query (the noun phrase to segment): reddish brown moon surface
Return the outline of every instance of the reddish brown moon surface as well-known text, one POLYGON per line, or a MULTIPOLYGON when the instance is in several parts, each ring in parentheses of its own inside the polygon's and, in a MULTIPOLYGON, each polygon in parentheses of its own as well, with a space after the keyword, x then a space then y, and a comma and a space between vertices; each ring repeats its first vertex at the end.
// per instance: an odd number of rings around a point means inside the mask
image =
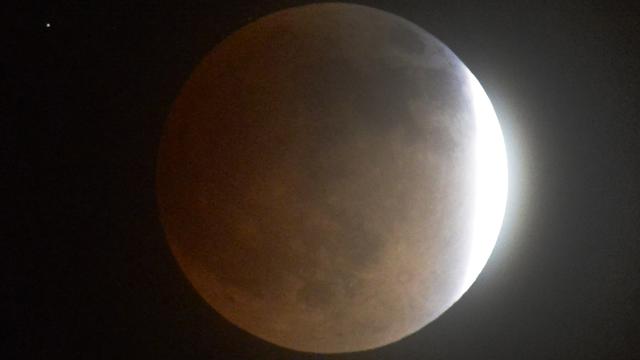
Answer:
POLYGON ((385 345, 413 333, 440 315, 460 297, 469 285, 469 265, 474 255, 473 219, 477 198, 475 194, 477 116, 467 68, 448 48, 419 27, 388 13, 357 5, 326 4, 300 7, 278 12, 245 26, 214 48, 196 68, 178 96, 168 120, 159 151, 157 175, 158 204, 168 243, 183 272, 197 291, 217 312, 234 324, 267 341, 295 350, 324 353, 358 351, 385 345))

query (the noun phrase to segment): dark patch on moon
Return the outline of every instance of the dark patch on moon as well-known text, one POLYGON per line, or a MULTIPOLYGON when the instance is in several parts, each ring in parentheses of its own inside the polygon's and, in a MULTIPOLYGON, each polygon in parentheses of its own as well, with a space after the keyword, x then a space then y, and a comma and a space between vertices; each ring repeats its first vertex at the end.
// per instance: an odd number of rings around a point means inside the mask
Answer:
POLYGON ((389 41, 393 46, 397 46, 402 50, 412 55, 420 55, 424 53, 426 46, 424 35, 416 31, 417 30, 404 24, 400 25, 393 25, 389 31, 389 41))
POLYGON ((297 292, 297 297, 300 302, 312 308, 316 308, 330 306, 334 296, 334 291, 335 285, 328 281, 316 280, 310 280, 297 292))

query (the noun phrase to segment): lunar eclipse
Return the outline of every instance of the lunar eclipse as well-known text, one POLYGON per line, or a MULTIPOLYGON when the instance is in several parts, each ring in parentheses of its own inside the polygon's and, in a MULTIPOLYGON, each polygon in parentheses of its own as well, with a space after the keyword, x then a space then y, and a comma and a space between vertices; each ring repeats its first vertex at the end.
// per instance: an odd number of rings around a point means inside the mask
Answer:
POLYGON ((366 350, 388 344, 417 331, 447 310, 472 284, 489 257, 501 225, 507 194, 506 156, 501 131, 492 104, 476 78, 449 48, 420 27, 389 13, 358 5, 325 4, 299 7, 277 12, 244 26, 215 47, 195 69, 173 105, 158 154, 157 198, 167 241, 187 279, 212 308, 238 327, 277 345, 305 352, 332 353, 366 350))

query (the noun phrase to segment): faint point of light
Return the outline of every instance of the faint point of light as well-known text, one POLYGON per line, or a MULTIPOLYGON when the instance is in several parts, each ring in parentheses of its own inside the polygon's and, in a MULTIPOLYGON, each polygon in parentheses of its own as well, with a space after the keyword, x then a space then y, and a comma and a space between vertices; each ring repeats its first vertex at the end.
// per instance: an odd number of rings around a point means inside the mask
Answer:
POLYGON ((501 128, 494 109, 489 98, 479 82, 471 72, 467 69, 467 82, 471 96, 476 128, 474 191, 475 200, 470 247, 470 253, 468 263, 461 293, 465 292, 476 279, 482 270, 492 252, 501 229, 505 211, 508 189, 508 180, 506 151, 501 128))
POLYGON ((50 28, 51 27, 51 23, 47 22, 46 21, 45 26, 46 28, 50 28))

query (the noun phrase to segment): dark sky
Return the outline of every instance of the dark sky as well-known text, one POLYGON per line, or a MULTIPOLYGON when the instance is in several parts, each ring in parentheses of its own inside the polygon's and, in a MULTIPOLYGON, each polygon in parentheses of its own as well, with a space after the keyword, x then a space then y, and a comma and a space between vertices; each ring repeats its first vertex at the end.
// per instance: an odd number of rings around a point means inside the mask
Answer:
MULTIPOLYGON (((147 6, 124 4, 97 7, 80 2, 50 2, 47 6, 5 8, 12 19, 6 32, 2 62, 5 90, 0 111, 0 154, 3 194, 3 301, 3 341, 17 358, 150 359, 313 359, 326 357, 298 353, 275 347, 235 328, 210 309, 184 279, 165 244, 155 205, 154 181, 155 159, 161 128, 174 98, 194 66, 220 40, 252 19, 305 1, 160 2, 147 6)), ((488 265, 467 294, 438 320, 406 339, 378 350, 325 358, 360 359, 640 359, 640 99, 640 8, 622 3, 514 1, 395 1, 358 1, 397 14, 418 24, 447 44, 477 76, 494 103, 507 143, 512 187, 503 231, 488 265)))

